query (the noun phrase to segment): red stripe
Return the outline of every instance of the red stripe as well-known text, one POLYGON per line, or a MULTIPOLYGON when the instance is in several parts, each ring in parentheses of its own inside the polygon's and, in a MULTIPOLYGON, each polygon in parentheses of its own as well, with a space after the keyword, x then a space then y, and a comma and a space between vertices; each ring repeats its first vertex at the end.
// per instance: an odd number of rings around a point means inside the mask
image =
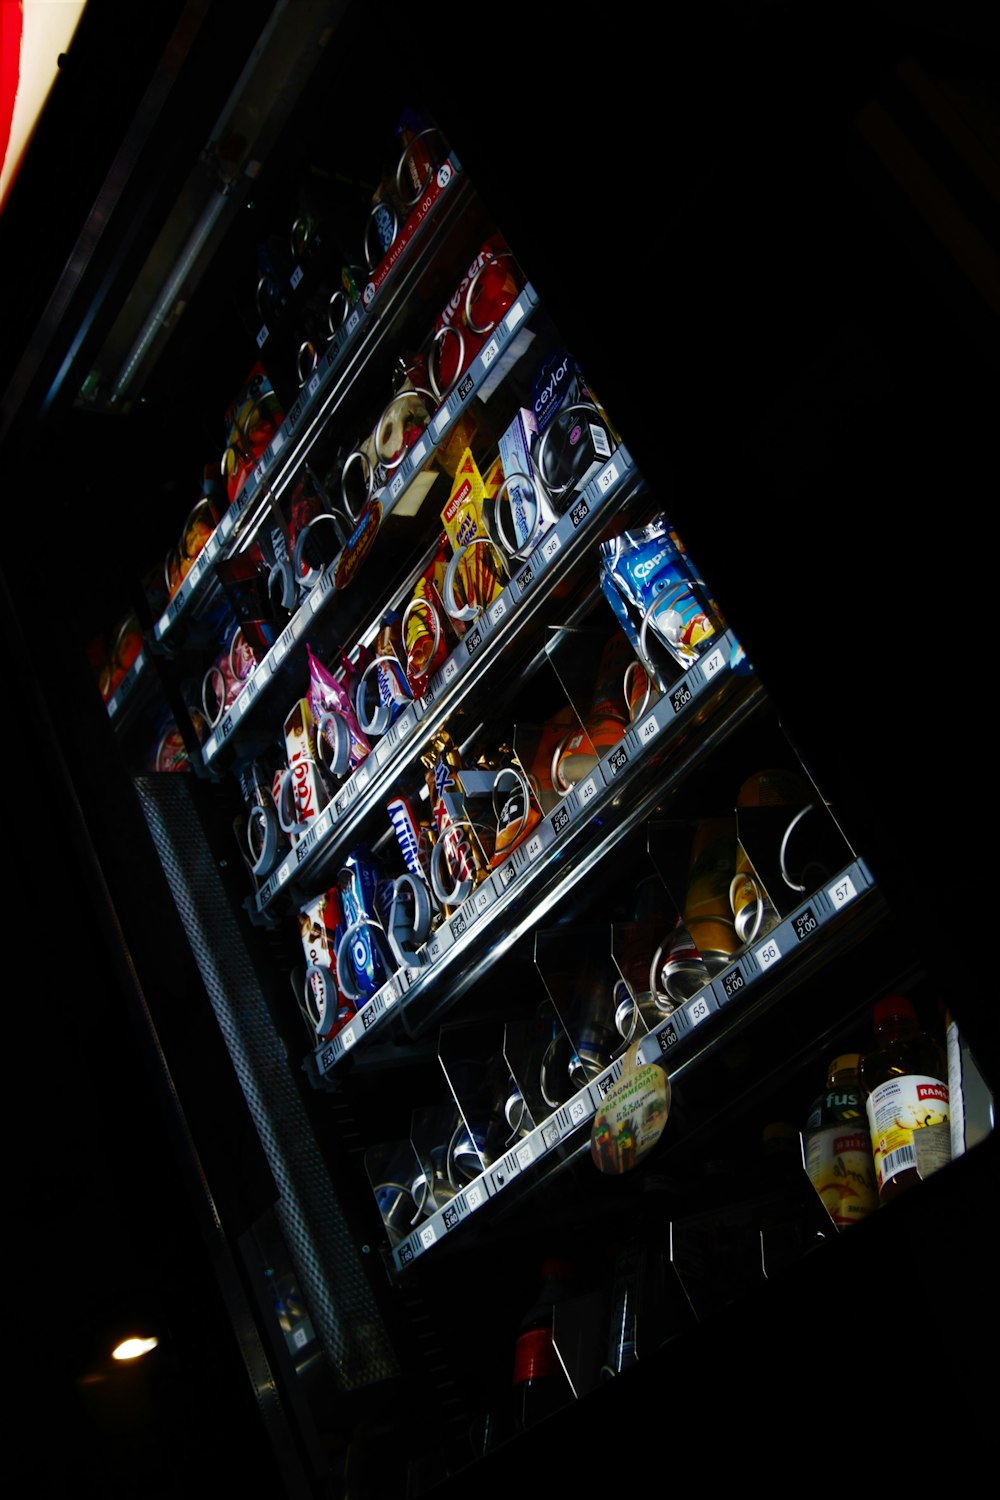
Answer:
POLYGON ((3 0, 0 10, 0 162, 5 161, 9 141, 14 108, 20 76, 21 47, 23 23, 23 0, 3 0))

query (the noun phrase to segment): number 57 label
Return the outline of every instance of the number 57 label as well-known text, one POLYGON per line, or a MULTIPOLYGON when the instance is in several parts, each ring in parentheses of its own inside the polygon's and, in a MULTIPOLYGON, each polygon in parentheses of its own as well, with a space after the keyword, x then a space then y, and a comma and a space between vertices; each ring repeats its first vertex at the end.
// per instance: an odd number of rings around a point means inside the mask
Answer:
POLYGON ((834 884, 828 888, 826 893, 835 909, 843 907, 856 897, 857 891, 849 875, 844 875, 834 884))

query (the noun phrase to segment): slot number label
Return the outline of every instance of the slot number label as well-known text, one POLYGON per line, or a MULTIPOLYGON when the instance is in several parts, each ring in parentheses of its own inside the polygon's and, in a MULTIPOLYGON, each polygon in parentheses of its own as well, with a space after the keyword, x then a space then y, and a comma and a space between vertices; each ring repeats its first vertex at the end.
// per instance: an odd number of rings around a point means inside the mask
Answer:
POLYGON ((725 661, 724 655, 720 649, 716 649, 701 662, 701 668, 706 679, 712 678, 718 671, 724 667, 725 661))
POLYGON ((590 777, 577 788, 578 805, 582 807, 588 804, 596 795, 598 790, 596 781, 594 777, 590 777))
POLYGON ((857 896, 857 891, 849 875, 844 875, 833 885, 828 887, 826 893, 835 909, 839 909, 845 906, 857 896))
POLYGON ((772 967, 781 957, 781 950, 773 937, 755 950, 755 957, 762 970, 772 967))
POLYGON ((617 467, 615 463, 611 461, 602 472, 598 480, 598 485, 602 492, 606 492, 612 487, 619 477, 617 467))
POLYGON ((696 1026, 705 1020, 710 1013, 711 1007, 707 999, 703 997, 699 997, 689 1004, 685 1013, 692 1027, 696 1026))
POLYGON ((523 1170, 527 1168, 534 1159, 534 1152, 532 1142, 529 1140, 523 1143, 515 1152, 516 1157, 519 1167, 523 1170))

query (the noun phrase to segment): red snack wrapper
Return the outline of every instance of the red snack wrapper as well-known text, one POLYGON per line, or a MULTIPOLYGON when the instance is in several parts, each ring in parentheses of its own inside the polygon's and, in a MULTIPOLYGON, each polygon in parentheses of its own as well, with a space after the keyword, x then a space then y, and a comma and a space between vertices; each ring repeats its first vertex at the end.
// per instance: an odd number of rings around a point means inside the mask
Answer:
MULTIPOLYGON (((285 813, 282 819, 282 827, 293 836, 300 834, 319 816, 327 800, 320 778, 316 759, 315 728, 309 698, 303 698, 296 703, 286 718, 284 728, 292 818, 285 813)), ((281 816, 285 797, 279 800, 279 816, 281 816)))
POLYGON ((252 369, 245 386, 231 404, 225 413, 226 441, 221 467, 230 503, 235 500, 257 462, 270 443, 284 418, 281 402, 261 365, 257 362, 252 369))
POLYGON ((493 330, 515 301, 522 284, 518 268, 502 235, 496 232, 486 240, 436 321, 431 355, 427 362, 435 396, 441 400, 482 349, 493 330))
POLYGON ((442 532, 435 556, 415 588, 413 596, 403 613, 402 632, 406 674, 413 696, 418 699, 425 694, 430 678, 450 653, 461 627, 446 614, 441 594, 447 569, 447 538, 442 532))

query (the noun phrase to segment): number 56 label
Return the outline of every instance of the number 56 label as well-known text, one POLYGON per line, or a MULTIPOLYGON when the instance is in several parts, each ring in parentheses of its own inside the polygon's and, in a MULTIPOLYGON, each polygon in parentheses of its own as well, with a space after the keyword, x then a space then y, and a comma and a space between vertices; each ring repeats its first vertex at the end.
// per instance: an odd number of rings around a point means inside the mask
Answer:
POLYGON ((772 938, 755 950, 755 956, 762 970, 772 966, 781 958, 781 951, 776 941, 772 938))

